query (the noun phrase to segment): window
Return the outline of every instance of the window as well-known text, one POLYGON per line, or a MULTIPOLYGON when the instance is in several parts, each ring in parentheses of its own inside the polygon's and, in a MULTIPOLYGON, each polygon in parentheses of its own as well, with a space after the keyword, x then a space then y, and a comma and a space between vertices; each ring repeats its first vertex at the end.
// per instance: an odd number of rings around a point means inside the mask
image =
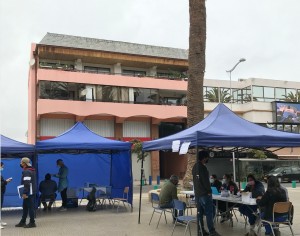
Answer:
POLYGON ((110 74, 110 68, 99 67, 85 66, 84 67, 84 71, 90 73, 95 73, 106 74, 110 74))
POLYGON ((264 87, 264 97, 267 98, 275 98, 275 92, 274 88, 270 87, 264 87))
POLYGON ((142 77, 146 76, 146 72, 144 71, 128 70, 122 70, 122 75, 133 76, 140 77, 142 77))
POLYGON ((285 89, 283 88, 275 88, 275 96, 276 100, 284 100, 285 98, 285 89))
POLYGON ((263 87, 255 86, 253 86, 253 97, 258 98, 263 98, 263 87))

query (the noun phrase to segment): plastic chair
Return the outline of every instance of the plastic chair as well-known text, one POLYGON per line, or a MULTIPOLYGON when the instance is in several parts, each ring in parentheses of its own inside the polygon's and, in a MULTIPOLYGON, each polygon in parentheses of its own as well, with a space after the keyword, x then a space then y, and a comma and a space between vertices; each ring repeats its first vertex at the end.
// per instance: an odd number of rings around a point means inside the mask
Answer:
MULTIPOLYGON (((128 195, 129 191, 129 187, 127 187, 129 186, 125 187, 123 193, 123 197, 121 198, 114 198, 112 199, 113 203, 113 209, 114 207, 116 202, 118 203, 117 212, 118 212, 120 205, 121 201, 126 209, 126 207, 125 203, 127 203, 129 205, 131 204, 128 202, 129 194, 128 195)), ((132 207, 131 208, 132 210, 132 207)))
POLYGON ((172 213, 172 208, 161 208, 159 204, 159 195, 155 193, 151 193, 151 202, 153 210, 153 212, 149 222, 149 226, 150 225, 154 214, 155 213, 161 214, 160 215, 156 228, 158 228, 158 224, 159 225, 162 214, 164 213, 166 225, 167 223, 166 215, 165 213, 167 212, 172 213))
POLYGON ((294 235, 294 234, 290 221, 291 215, 292 203, 290 202, 278 202, 274 204, 273 209, 273 215, 271 220, 261 219, 260 218, 260 222, 257 233, 258 232, 260 235, 260 230, 263 224, 267 224, 270 225, 272 232, 273 236, 274 234, 275 236, 274 229, 277 229, 285 227, 289 227, 291 231, 292 235, 294 235), (276 221, 275 213, 286 214, 287 216, 287 218, 283 221, 276 221), (284 226, 279 226, 282 225, 284 226))
MULTIPOLYGON (((174 204, 174 208, 173 215, 176 220, 175 221, 173 229, 172 234, 173 235, 175 228, 177 224, 186 225, 184 235, 186 235, 187 228, 189 228, 189 232, 191 236, 190 223, 197 223, 197 217, 193 216, 189 216, 185 215, 185 206, 184 202, 175 199, 173 200, 174 204)), ((202 236, 202 228, 200 224, 200 230, 202 236)))

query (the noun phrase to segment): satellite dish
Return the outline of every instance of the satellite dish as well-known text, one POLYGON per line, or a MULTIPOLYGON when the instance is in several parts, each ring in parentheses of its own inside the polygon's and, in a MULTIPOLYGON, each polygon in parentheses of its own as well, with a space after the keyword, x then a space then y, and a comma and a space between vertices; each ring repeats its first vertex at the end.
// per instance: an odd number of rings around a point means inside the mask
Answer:
POLYGON ((29 65, 32 66, 35 64, 35 59, 33 58, 29 61, 29 65))
POLYGON ((85 96, 87 93, 87 89, 83 89, 80 94, 81 96, 85 96))

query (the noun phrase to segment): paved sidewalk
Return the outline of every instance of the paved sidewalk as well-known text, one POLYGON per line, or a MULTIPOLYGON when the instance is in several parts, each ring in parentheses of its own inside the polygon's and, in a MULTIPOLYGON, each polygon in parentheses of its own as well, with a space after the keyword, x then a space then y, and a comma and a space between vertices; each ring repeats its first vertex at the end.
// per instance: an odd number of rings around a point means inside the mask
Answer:
MULTIPOLYGON (((47 235, 64 236, 68 235, 81 236, 130 236, 171 235, 173 224, 171 215, 167 214, 168 223, 166 225, 163 216, 157 230, 156 225, 159 215, 155 213, 151 225, 148 224, 152 213, 152 208, 148 198, 148 191, 154 186, 143 186, 141 224, 138 224, 139 186, 134 186, 134 207, 132 212, 123 208, 118 212, 110 207, 99 209, 95 212, 86 212, 84 205, 74 209, 69 209, 65 212, 59 212, 54 209, 50 212, 45 212, 38 210, 36 222, 37 228, 28 229, 20 228, 16 228, 14 225, 19 222, 21 214, 21 210, 8 211, 4 211, 2 215, 4 221, 9 224, 1 231, 1 235, 6 236, 18 235, 39 236, 47 235)), ((238 236, 243 235, 249 230, 244 228, 243 219, 238 213, 239 222, 234 221, 234 226, 230 228, 229 223, 220 224, 216 222, 216 230, 222 235, 238 236)), ((290 198, 295 207, 295 215, 293 228, 296 235, 300 235, 300 188, 293 189, 288 187, 290 198)), ((174 236, 183 235, 184 227, 177 225, 174 236)), ((281 230, 281 236, 290 235, 287 230, 281 230)), ((196 226, 192 224, 192 235, 196 235, 196 226)), ((192 214, 196 214, 195 209, 192 214)))

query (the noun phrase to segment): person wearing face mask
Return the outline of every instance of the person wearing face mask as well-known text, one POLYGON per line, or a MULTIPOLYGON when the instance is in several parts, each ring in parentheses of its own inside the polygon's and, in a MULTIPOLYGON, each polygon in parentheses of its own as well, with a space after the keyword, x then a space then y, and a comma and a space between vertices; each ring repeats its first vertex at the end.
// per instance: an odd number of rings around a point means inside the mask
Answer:
MULTIPOLYGON (((232 195, 233 194, 236 195, 238 191, 238 188, 235 182, 233 182, 231 174, 224 174, 222 182, 221 191, 224 190, 230 191, 232 195)), ((218 203, 218 207, 221 214, 222 219, 221 219, 220 223, 224 223, 225 221, 229 220, 231 216, 229 211, 227 211, 226 202, 222 201, 219 201, 218 203)), ((228 207, 229 209, 235 204, 230 203, 228 203, 228 207)))
POLYGON ((23 185, 24 186, 22 195, 23 201, 23 212, 21 220, 18 224, 14 225, 17 227, 31 228, 36 227, 35 221, 34 204, 34 197, 36 193, 36 173, 35 169, 31 166, 30 159, 27 157, 23 157, 21 160, 20 166, 22 169, 21 185, 23 185), (27 225, 26 222, 28 213, 30 218, 30 221, 27 225))
POLYGON ((220 192, 220 191, 222 184, 217 178, 218 177, 214 174, 210 176, 210 179, 211 187, 216 187, 219 192, 220 192))
MULTIPOLYGON (((2 171, 4 170, 4 164, 5 163, 1 162, 1 210, 2 210, 4 199, 4 195, 6 190, 6 186, 10 181, 11 183, 12 178, 9 178, 5 180, 2 175, 2 171)), ((7 225, 7 223, 3 222, 1 218, 1 229, 5 228, 3 226, 7 225)))
POLYGON ((213 221, 215 210, 213 204, 212 193, 210 184, 209 179, 209 173, 206 166, 209 158, 209 151, 200 151, 198 154, 198 162, 194 165, 192 170, 193 178, 194 189, 196 200, 197 206, 199 213, 199 218, 203 233, 203 235, 219 236, 220 234, 216 232, 213 221), (206 220, 209 233, 204 230, 204 226, 203 217, 204 213, 206 216, 206 220))
MULTIPOLYGON (((257 181, 253 174, 249 174, 247 177, 247 185, 245 189, 241 192, 251 192, 252 196, 252 198, 256 198, 260 197, 264 195, 265 191, 264 185, 259 181, 257 181)), ((250 230, 254 230, 255 226, 256 218, 255 214, 252 214, 257 212, 257 206, 251 205, 247 206, 245 205, 241 205, 239 208, 240 213, 248 217, 248 219, 250 226, 250 230)))
POLYGON ((60 192, 62 201, 62 205, 59 211, 66 211, 67 209, 67 196, 68 178, 67 180, 68 172, 68 168, 64 163, 62 159, 58 159, 56 162, 57 166, 60 168, 58 174, 53 174, 52 176, 59 178, 58 188, 58 192, 60 192))

